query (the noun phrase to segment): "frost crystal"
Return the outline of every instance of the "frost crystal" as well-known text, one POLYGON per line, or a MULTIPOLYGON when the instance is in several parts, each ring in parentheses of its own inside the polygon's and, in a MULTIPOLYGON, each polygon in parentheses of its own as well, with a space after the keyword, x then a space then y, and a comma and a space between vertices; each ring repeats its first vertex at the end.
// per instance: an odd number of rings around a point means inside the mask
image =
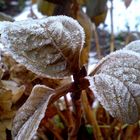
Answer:
POLYGON ((94 76, 90 79, 91 83, 91 89, 94 91, 95 95, 100 102, 106 110, 110 112, 111 115, 126 123, 134 123, 139 120, 140 113, 139 115, 140 103, 140 57, 139 53, 134 52, 129 50, 121 50, 113 53, 104 58, 99 64, 96 68, 96 72, 94 76))
POLYGON ((62 78, 71 74, 77 69, 79 68, 79 57, 81 50, 83 46, 85 37, 83 29, 77 21, 69 17, 63 16, 53 16, 55 17, 51 17, 33 20, 33 19, 28 20, 24 21, 9 23, 11 22, 0 22, 0 27, 1 39, 0 39, 2 43, 5 47, 5 50, 9 52, 18 62, 23 64, 29 69, 36 73, 46 77, 57 78, 62 78))

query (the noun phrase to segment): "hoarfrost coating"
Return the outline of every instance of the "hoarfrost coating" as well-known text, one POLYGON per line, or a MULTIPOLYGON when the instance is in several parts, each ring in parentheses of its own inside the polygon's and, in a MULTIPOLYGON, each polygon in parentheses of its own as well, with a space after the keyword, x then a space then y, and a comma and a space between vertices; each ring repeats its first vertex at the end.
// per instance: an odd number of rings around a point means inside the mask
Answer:
POLYGON ((83 29, 78 22, 70 17, 64 16, 53 16, 55 17, 51 17, 33 20, 33 19, 22 21, 10 23, 11 22, 0 22, 0 26, 1 40, 2 44, 5 46, 5 50, 9 52, 18 62, 23 64, 29 69, 36 73, 41 75, 45 77, 58 78, 62 78, 71 75, 73 70, 77 67, 79 67, 79 58, 81 50, 82 50, 85 38, 84 30, 83 29), (74 60, 74 64, 71 63, 72 59, 74 60))
POLYGON ((139 94, 140 86, 140 54, 130 50, 122 50, 112 53, 103 59, 101 61, 94 70, 97 72, 89 74, 94 77, 89 78, 90 80, 91 86, 90 86, 94 93, 97 98, 106 110, 113 116, 126 123, 133 123, 137 122, 140 116, 139 112, 140 106, 140 92, 139 94))

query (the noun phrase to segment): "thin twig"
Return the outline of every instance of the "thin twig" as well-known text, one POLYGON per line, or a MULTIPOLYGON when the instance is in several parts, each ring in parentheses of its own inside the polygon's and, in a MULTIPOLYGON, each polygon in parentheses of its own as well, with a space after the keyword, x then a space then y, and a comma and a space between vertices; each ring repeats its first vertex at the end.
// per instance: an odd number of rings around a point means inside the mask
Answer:
POLYGON ((98 36, 95 24, 94 23, 92 24, 93 30, 93 31, 95 39, 96 52, 97 52, 98 59, 101 59, 102 58, 101 51, 100 47, 99 42, 98 36))
POLYGON ((48 122, 43 125, 50 130, 57 139, 58 140, 64 140, 58 132, 57 130, 56 132, 57 128, 56 127, 50 119, 49 119, 46 121, 48 122))
MULTIPOLYGON (((74 126, 71 130, 70 134, 69 135, 69 140, 77 140, 77 134, 79 130, 81 123, 82 112, 81 103, 81 99, 77 100, 74 99, 74 97, 72 98, 74 109, 75 107, 75 122, 74 126)), ((78 93, 75 93, 73 94, 77 94, 78 93)), ((80 92, 78 94, 80 94, 81 90, 80 92)))
MULTIPOLYGON (((73 129, 74 125, 74 120, 72 112, 69 107, 70 107, 69 103, 67 99, 67 96, 65 94, 64 98, 66 105, 67 116, 68 122, 68 132, 72 131, 70 130, 73 129)), ((70 134, 69 132, 68 135, 70 134)), ((68 137, 70 137, 69 135, 68 137)))
MULTIPOLYGON (((55 94, 51 97, 49 101, 49 105, 53 103, 59 99, 61 97, 65 95, 69 92, 75 92, 79 90, 73 81, 72 83, 70 83, 56 89, 55 90, 55 94)), ((81 90, 85 89, 90 85, 88 79, 84 78, 83 78, 79 80, 79 83, 81 90)))
POLYGON ((67 127, 69 123, 61 111, 56 107, 57 108, 57 112, 60 117, 67 127))
POLYGON ((110 52, 113 52, 115 48, 114 43, 114 29, 113 16, 113 0, 110 0, 111 3, 110 12, 111 26, 111 32, 110 45, 110 52))
POLYGON ((114 120, 110 125, 109 131, 108 132, 107 137, 109 140, 109 136, 110 137, 113 130, 118 122, 115 118, 114 120))

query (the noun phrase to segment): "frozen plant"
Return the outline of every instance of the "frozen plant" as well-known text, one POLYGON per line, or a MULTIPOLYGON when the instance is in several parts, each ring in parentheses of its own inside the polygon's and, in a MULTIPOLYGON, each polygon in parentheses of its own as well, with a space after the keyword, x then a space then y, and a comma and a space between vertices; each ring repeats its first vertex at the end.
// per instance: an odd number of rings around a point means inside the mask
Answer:
POLYGON ((54 16, 54 17, 16 22, 0 22, 0 40, 5 47, 5 51, 9 52, 16 61, 22 64, 35 73, 44 77, 48 77, 56 79, 68 77, 72 75, 74 80, 74 81, 59 88, 55 89, 50 88, 44 85, 37 85, 33 88, 31 93, 24 105, 18 110, 13 122, 12 134, 14 140, 31 140, 38 128, 40 123, 44 116, 47 108, 61 97, 65 95, 69 92, 71 92, 71 96, 74 109, 76 115, 75 120, 69 127, 70 127, 68 136, 70 140, 76 139, 76 135, 81 124, 82 113, 81 98, 84 90, 88 96, 87 90, 90 89, 93 91, 94 95, 108 112, 114 117, 125 123, 133 124, 139 120, 140 112, 140 63, 140 45, 139 41, 131 44, 127 46, 123 49, 110 54, 101 60, 88 77, 87 75, 85 67, 80 64, 80 57, 84 42, 85 37, 83 28, 79 24, 77 21, 69 17, 63 16, 54 16))

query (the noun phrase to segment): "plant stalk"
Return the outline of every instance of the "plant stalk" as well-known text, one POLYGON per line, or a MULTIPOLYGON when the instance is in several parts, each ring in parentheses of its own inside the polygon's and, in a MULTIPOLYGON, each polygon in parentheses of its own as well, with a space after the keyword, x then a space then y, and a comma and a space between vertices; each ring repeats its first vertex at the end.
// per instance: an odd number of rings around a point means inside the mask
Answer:
POLYGON ((97 121, 96 119, 96 115, 94 111, 92 110, 90 106, 87 98, 86 92, 84 89, 82 92, 82 102, 83 106, 87 121, 91 124, 94 130, 93 133, 95 137, 96 140, 103 140, 103 137, 97 121))
POLYGON ((114 29, 113 16, 113 0, 110 0, 111 3, 110 12, 111 26, 111 32, 110 45, 110 52, 113 52, 115 48, 114 43, 114 29))

